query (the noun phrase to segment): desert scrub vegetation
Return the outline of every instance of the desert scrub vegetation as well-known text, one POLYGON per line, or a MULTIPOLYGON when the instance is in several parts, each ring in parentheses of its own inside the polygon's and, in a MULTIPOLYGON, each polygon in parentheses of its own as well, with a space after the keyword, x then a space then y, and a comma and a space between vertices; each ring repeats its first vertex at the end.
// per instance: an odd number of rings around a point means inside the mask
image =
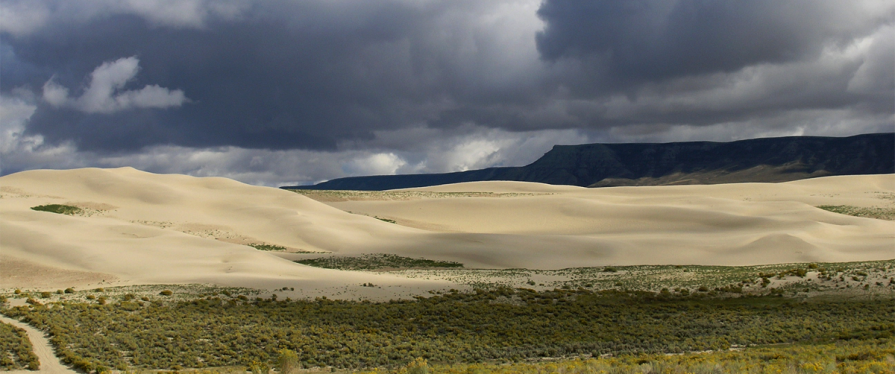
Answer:
POLYGON ((398 369, 362 371, 358 374, 403 374, 407 373, 458 374, 474 373, 519 374, 562 373, 568 374, 631 373, 692 373, 696 374, 735 373, 751 374, 770 373, 892 373, 895 369, 895 344, 849 343, 751 348, 736 351, 693 353, 678 355, 653 354, 639 355, 625 355, 618 357, 580 358, 565 360, 534 362, 462 364, 448 365, 439 364, 429 365, 424 359, 418 359, 398 369))
POLYGON ((48 205, 42 205, 31 207, 32 210, 38 211, 42 211, 60 214, 71 215, 75 215, 81 213, 81 208, 75 206, 56 204, 50 204, 48 205))
POLYGON ((885 220, 895 220, 895 208, 871 207, 861 207, 845 205, 822 205, 817 208, 836 213, 860 217, 871 218, 885 220))
POLYGON ((559 290, 539 292, 526 289, 505 288, 464 293, 455 291, 428 297, 379 303, 320 299, 300 301, 230 297, 223 294, 185 301, 162 303, 142 303, 135 300, 111 300, 106 304, 67 302, 19 306, 1 311, 47 332, 61 359, 83 371, 198 368, 261 364, 271 367, 282 349, 294 351, 301 367, 328 367, 350 369, 397 367, 420 357, 435 364, 502 362, 514 362, 549 357, 591 357, 692 352, 780 344, 831 344, 849 342, 891 347, 895 330, 895 300, 840 299, 808 302, 776 297, 702 298, 647 292, 559 290))
MULTIPOLYGON (((174 284, 170 285, 140 285, 109 287, 101 287, 82 290, 77 290, 71 287, 67 288, 60 294, 59 292, 51 293, 49 298, 38 297, 41 303, 78 302, 98 303, 101 298, 106 302, 129 301, 168 303, 220 295, 236 297, 240 295, 245 297, 256 296, 264 291, 256 289, 236 287, 222 287, 199 284, 174 284), (162 295, 163 291, 169 291, 171 295, 162 295)), ((24 299, 33 298, 38 295, 43 296, 43 291, 24 290, 18 289, 18 293, 14 292, 0 295, 0 305, 6 299, 24 299)))
POLYGON ((25 330, 5 323, 0 323, 0 368, 7 370, 15 370, 19 369, 38 370, 40 364, 37 356, 34 354, 32 345, 25 330))
POLYGON ((773 295, 808 297, 831 295, 835 296, 847 291, 857 296, 878 297, 895 297, 895 260, 861 262, 782 264, 747 266, 650 265, 574 268, 555 270, 509 269, 437 269, 392 271, 391 274, 417 279, 440 279, 475 288, 489 289, 503 287, 517 288, 521 287, 545 290, 557 288, 574 289, 583 288, 595 291, 610 290, 634 290, 658 292, 664 288, 675 294, 687 293, 713 297, 726 297, 742 295, 773 295))
POLYGON ((355 257, 347 256, 330 256, 311 259, 298 260, 294 262, 306 265, 330 269, 349 270, 372 270, 395 269, 436 268, 462 268, 463 264, 451 261, 439 261, 420 258, 413 258, 400 256, 392 254, 366 254, 364 255, 355 257))

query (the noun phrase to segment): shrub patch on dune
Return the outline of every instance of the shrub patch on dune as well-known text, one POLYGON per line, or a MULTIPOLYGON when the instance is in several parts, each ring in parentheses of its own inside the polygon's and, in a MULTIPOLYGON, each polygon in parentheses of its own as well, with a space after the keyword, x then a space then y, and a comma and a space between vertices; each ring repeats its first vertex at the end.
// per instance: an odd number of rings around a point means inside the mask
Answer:
POLYGON ((885 220, 895 220, 895 208, 865 207, 861 207, 845 205, 822 205, 817 208, 836 213, 859 217, 870 218, 885 220))
POLYGON ((289 248, 280 245, 263 243, 252 243, 247 245, 261 251, 277 251, 281 252, 286 251, 292 253, 325 253, 327 252, 311 251, 303 250, 299 249, 289 248))
POLYGON ((458 262, 448 261, 439 261, 420 258, 416 258, 404 257, 392 254, 367 254, 357 257, 351 257, 331 256, 312 259, 300 260, 295 262, 306 265, 331 269, 350 270, 371 270, 394 269, 446 268, 463 268, 462 264, 458 262))
POLYGON ((385 218, 381 218, 381 217, 376 216, 373 218, 375 218, 381 221, 394 224, 397 224, 397 221, 395 220, 385 218))
POLYGON ((249 246, 253 247, 259 250, 266 251, 284 251, 288 248, 282 246, 269 244, 263 244, 255 243, 253 244, 249 244, 249 246))
POLYGON ((66 205, 58 204, 50 204, 46 205, 31 207, 32 210, 38 211, 42 211, 60 214, 71 215, 75 215, 81 213, 82 209, 75 206, 66 205))

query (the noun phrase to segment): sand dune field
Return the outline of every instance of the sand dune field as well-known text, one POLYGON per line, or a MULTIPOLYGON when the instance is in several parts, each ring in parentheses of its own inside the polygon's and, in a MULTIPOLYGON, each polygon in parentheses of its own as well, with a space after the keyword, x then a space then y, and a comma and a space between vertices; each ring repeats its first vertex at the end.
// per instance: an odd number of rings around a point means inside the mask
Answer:
POLYGON ((294 287, 308 297, 316 289, 355 288, 364 281, 384 287, 362 292, 396 293, 392 287, 420 290, 444 288, 451 285, 439 280, 412 280, 393 275, 320 269, 294 263, 289 258, 323 256, 297 252, 322 252, 342 254, 385 253, 462 262, 466 267, 555 269, 588 266, 650 264, 747 265, 790 262, 883 260, 895 258, 895 221, 847 216, 816 208, 822 204, 895 209, 895 175, 829 177, 776 184, 739 184, 700 186, 626 187, 595 189, 516 182, 482 182, 373 193, 333 193, 309 196, 279 189, 247 185, 229 179, 150 174, 130 168, 25 171, 0 178, 0 288, 21 287, 52 288, 74 286, 185 283, 203 283, 260 288, 294 287), (76 216, 30 210, 43 204, 64 204, 82 208, 76 216), (280 246, 290 253, 259 251, 248 244, 280 246))

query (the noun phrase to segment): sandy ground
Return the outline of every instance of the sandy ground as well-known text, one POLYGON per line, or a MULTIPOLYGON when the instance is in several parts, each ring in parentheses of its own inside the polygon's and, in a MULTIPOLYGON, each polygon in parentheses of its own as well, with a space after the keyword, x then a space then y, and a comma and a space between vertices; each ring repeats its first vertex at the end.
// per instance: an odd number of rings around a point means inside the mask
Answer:
POLYGON ((515 182, 479 182, 382 193, 360 200, 319 202, 289 191, 248 185, 226 179, 152 174, 130 168, 29 171, 0 177, 0 290, 16 287, 48 289, 138 284, 202 283, 269 289, 296 287, 293 297, 333 294, 379 298, 452 286, 445 280, 409 279, 395 275, 318 269, 294 263, 282 257, 311 255, 285 255, 255 250, 246 244, 282 245, 291 252, 328 252, 340 254, 385 253, 463 262, 467 267, 553 269, 586 266, 652 264, 748 265, 769 263, 854 261, 895 259, 895 222, 847 216, 816 209, 817 205, 895 207, 895 175, 832 177, 777 184, 740 184, 701 186, 625 187, 594 189, 515 182), (29 207, 46 204, 64 204, 82 207, 82 214, 74 216, 35 211, 29 207), (360 287, 369 281, 383 288, 360 287), (372 216, 396 220, 395 225, 372 216), (496 194, 468 194, 464 192, 491 192, 496 194))

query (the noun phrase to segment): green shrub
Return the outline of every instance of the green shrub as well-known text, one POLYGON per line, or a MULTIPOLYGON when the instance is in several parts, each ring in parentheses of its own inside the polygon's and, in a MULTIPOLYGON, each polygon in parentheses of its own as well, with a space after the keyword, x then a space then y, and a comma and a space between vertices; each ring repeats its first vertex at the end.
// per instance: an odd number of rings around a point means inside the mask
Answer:
POLYGON ((168 289, 161 291, 159 294, 163 296, 170 296, 174 293, 170 290, 166 290, 168 289))
POLYGON ((50 204, 48 205, 43 205, 31 207, 32 210, 38 211, 42 211, 60 214, 71 215, 79 214, 82 210, 80 208, 73 206, 57 204, 50 204))
POLYGON ((294 351, 287 349, 282 349, 278 351, 277 367, 279 374, 289 374, 301 369, 301 363, 299 355, 294 351))
POLYGON ((267 364, 263 362, 254 361, 248 366, 249 371, 253 374, 269 374, 270 368, 267 364))
POLYGON ((254 243, 256 244, 249 244, 249 246, 253 247, 259 250, 266 251, 285 251, 287 248, 283 246, 268 244, 258 243, 254 243))
POLYGON ((418 357, 407 365, 396 372, 399 374, 429 374, 429 368, 426 360, 418 357))

